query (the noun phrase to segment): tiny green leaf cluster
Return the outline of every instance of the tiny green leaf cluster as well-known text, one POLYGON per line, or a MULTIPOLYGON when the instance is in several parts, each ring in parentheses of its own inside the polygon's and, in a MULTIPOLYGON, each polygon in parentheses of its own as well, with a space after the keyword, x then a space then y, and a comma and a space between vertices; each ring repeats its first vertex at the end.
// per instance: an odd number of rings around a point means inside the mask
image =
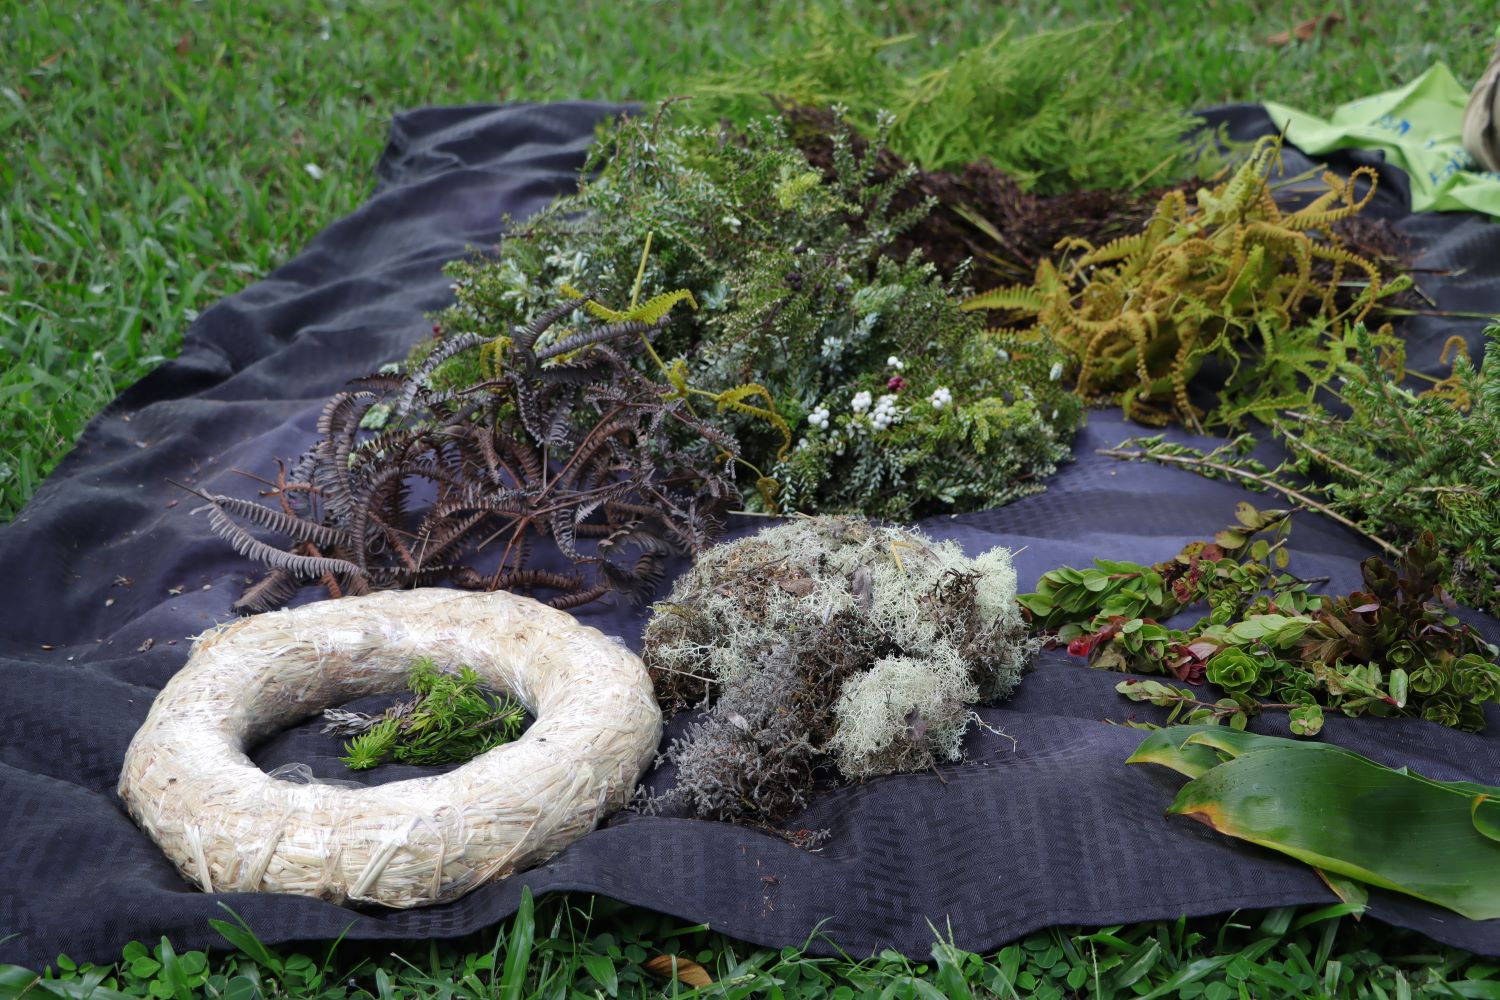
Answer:
POLYGON ((345 744, 343 762, 352 770, 370 769, 391 760, 406 764, 429 765, 466 762, 519 736, 524 724, 525 708, 511 697, 486 693, 476 672, 465 666, 456 673, 443 672, 431 658, 421 658, 412 665, 408 682, 415 699, 390 708, 362 734, 345 744))
POLYGON ((1217 533, 1212 542, 1190 542, 1174 558, 1149 566, 1123 561, 1096 559, 1094 569, 1058 568, 1042 575, 1035 591, 1018 598, 1032 617, 1033 625, 1067 642, 1115 619, 1166 618, 1200 601, 1210 602, 1214 622, 1225 623, 1248 607, 1248 596, 1257 593, 1267 582, 1302 605, 1306 587, 1288 575, 1276 573, 1289 563, 1284 544, 1290 528, 1289 510, 1259 510, 1243 502, 1236 508, 1237 523, 1217 533))

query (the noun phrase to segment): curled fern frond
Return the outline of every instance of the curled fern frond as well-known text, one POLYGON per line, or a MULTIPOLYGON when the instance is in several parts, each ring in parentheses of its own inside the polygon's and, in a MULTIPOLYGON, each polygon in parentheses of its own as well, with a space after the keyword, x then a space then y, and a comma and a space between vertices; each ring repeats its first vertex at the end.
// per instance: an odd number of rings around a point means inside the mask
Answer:
POLYGON ((793 437, 790 427, 775 408, 775 400, 764 386, 754 383, 746 383, 713 395, 713 400, 720 411, 730 410, 760 419, 769 423, 781 434, 783 442, 776 456, 778 462, 784 458, 792 443, 793 437), (765 401, 766 406, 755 406, 745 401, 752 398, 759 398, 765 401))

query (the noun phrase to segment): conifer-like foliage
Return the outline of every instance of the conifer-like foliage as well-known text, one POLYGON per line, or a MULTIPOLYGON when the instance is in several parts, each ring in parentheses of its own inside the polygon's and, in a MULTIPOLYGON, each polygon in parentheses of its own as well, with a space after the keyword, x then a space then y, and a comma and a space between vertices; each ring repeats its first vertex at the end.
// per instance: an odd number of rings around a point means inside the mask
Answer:
MULTIPOLYGON (((1325 172, 1326 192, 1297 210, 1282 210, 1273 196, 1269 176, 1279 159, 1280 139, 1267 136, 1225 182, 1198 191, 1194 205, 1180 189, 1167 193, 1142 231, 1097 247, 1079 238, 1059 242, 1060 258, 1041 261, 1032 285, 998 288, 970 299, 964 308, 999 312, 1054 339, 1071 354, 1080 396, 1121 404, 1128 417, 1158 425, 1176 419, 1199 430, 1204 412, 1190 399, 1188 385, 1209 357, 1218 356, 1231 366, 1216 419, 1227 423, 1306 401, 1350 360, 1349 330, 1368 315, 1382 297, 1409 286, 1406 278, 1385 284, 1379 267, 1345 247, 1332 226, 1357 214, 1374 196, 1375 173, 1360 167, 1347 180, 1325 172), (1340 290, 1351 279, 1363 285, 1352 299, 1340 290)), ((1384 334, 1377 345, 1390 351, 1395 339, 1384 334)))
POLYGON ((456 673, 445 672, 430 658, 419 659, 411 666, 408 683, 414 697, 393 706, 378 717, 340 710, 328 710, 325 731, 355 737, 345 745, 344 763, 352 770, 370 769, 391 760, 406 764, 427 765, 465 762, 519 737, 525 722, 525 708, 508 696, 487 693, 473 670, 465 666, 456 673))
POLYGON ((985 333, 980 320, 960 310, 947 283, 917 256, 898 263, 881 253, 931 207, 922 201, 891 210, 912 172, 880 173, 873 152, 887 139, 888 120, 863 149, 841 124, 832 139, 830 176, 811 168, 777 117, 757 118, 735 132, 676 125, 660 110, 655 117, 621 122, 601 140, 589 169, 599 175, 510 234, 494 255, 452 265, 458 304, 439 318, 446 335, 494 338, 512 325, 527 323, 564 288, 584 288, 600 303, 629 302, 636 287, 684 290, 700 308, 684 311, 655 340, 647 374, 691 387, 740 442, 740 475, 750 505, 763 509, 864 513, 901 519, 946 509, 992 506, 1036 490, 1067 453, 1082 408, 1056 377, 1063 357, 1044 336, 985 333))
POLYGON ((1077 189, 1130 188, 1150 176, 1164 183, 1192 170, 1195 157, 1179 142, 1194 120, 1139 85, 1124 93, 1106 67, 1110 58, 1110 25, 1098 24, 1028 35, 1005 32, 977 42, 940 66, 927 66, 914 36, 879 37, 845 9, 809 11, 813 39, 805 46, 751 55, 740 69, 687 82, 679 91, 694 96, 687 113, 703 123, 725 118, 737 123, 749 122, 766 111, 766 97, 811 106, 844 105, 856 127, 870 135, 883 109, 895 115, 888 142, 895 152, 929 170, 951 170, 983 159, 1016 178, 1025 189, 1051 193, 1077 189))
POLYGON ((1380 354, 1362 329, 1353 331, 1360 364, 1346 367, 1347 381, 1338 386, 1339 409, 1316 407, 1284 411, 1273 417, 1273 429, 1287 447, 1291 457, 1272 469, 1249 454, 1249 436, 1208 452, 1151 438, 1127 441, 1108 452, 1122 458, 1150 460, 1280 493, 1296 504, 1334 516, 1394 556, 1430 533, 1447 569, 1442 586, 1462 603, 1500 615, 1500 326, 1490 326, 1483 364, 1476 367, 1459 345, 1452 345, 1454 366, 1451 377, 1420 394, 1404 386, 1399 375, 1378 363, 1380 354))

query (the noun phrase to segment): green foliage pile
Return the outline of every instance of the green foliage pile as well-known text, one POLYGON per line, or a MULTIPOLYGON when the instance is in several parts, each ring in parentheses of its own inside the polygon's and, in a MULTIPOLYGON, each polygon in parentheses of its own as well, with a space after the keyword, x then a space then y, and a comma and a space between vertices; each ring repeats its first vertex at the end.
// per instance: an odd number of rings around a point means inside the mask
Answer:
POLYGON ((525 708, 511 697, 484 691, 480 678, 471 668, 463 667, 456 673, 444 672, 430 657, 417 660, 410 669, 409 687, 414 697, 393 706, 377 718, 342 710, 330 710, 324 714, 330 724, 324 729, 354 736, 345 746, 343 761, 351 770, 368 770, 391 760, 406 764, 429 765, 466 762, 519 736, 524 724, 525 708))
POLYGON ((1483 366, 1475 366, 1462 351, 1458 352, 1451 377, 1421 394, 1402 386, 1400 376, 1377 363, 1378 351, 1362 331, 1355 332, 1360 363, 1346 367, 1347 379, 1337 390, 1343 410, 1316 406, 1281 413, 1272 425, 1291 455, 1272 469, 1249 454, 1254 441, 1246 435, 1209 452, 1152 438, 1127 441, 1109 452, 1117 457, 1151 461, 1186 468, 1208 477, 1233 479, 1253 489, 1275 491, 1300 506, 1327 514, 1362 534, 1393 556, 1430 533, 1447 569, 1441 583, 1459 602, 1500 614, 1500 326, 1490 326, 1483 366))
POLYGON ((745 123, 766 111, 766 95, 805 106, 846 108, 850 121, 870 135, 883 109, 896 116, 889 140, 893 151, 929 170, 949 170, 984 159, 1017 178, 1025 188, 1047 193, 1077 189, 1130 187, 1150 177, 1169 181, 1189 170, 1191 154, 1180 141, 1193 122, 1143 82, 1124 89, 1110 71, 1112 24, 1094 24, 1024 35, 1003 31, 958 52, 941 65, 922 71, 905 67, 900 59, 913 36, 880 37, 843 7, 833 12, 813 9, 810 40, 751 57, 738 69, 707 74, 681 89, 694 99, 689 113, 706 122, 722 117, 745 123))
MULTIPOLYGON (((736 132, 672 125, 660 111, 656 118, 621 121, 598 143, 579 192, 552 205, 505 237, 496 255, 451 265, 457 304, 438 318, 444 338, 502 343, 512 329, 532 323, 567 289, 620 316, 642 290, 681 290, 699 307, 682 313, 655 337, 647 373, 685 396, 708 397, 725 429, 737 438, 742 466, 758 483, 760 508, 908 518, 941 510, 994 506, 1035 491, 1068 453, 1068 443, 1082 416, 1081 404, 1060 383, 1063 356, 1043 337, 985 333, 977 318, 960 310, 949 286, 917 256, 898 264, 880 252, 929 208, 924 202, 894 214, 890 205, 910 173, 873 180, 876 157, 857 155, 847 131, 833 136, 834 179, 811 169, 776 118, 755 118, 736 132), (726 393, 751 384, 760 401, 748 412, 726 393)), ((471 349, 465 377, 480 374, 480 348, 471 349)), ((876 128, 874 149, 887 140, 888 121, 876 128)), ((536 349, 551 349, 545 334, 536 349)))
POLYGON ((1289 711, 1293 733, 1312 736, 1322 729, 1324 709, 1350 716, 1416 716, 1472 732, 1484 728, 1484 704, 1500 700, 1500 671, 1496 649, 1449 611, 1441 584, 1446 569, 1430 535, 1408 548, 1395 568, 1373 557, 1361 565, 1365 589, 1336 598, 1310 594, 1307 582, 1286 573, 1287 511, 1260 511, 1242 503, 1234 524, 1208 542, 1193 542, 1172 559, 1153 566, 1097 559, 1095 569, 1060 568, 1043 575, 1035 592, 1018 598, 1037 624, 1097 668, 1173 676, 1190 684, 1213 683, 1227 696, 1210 704, 1187 690, 1154 681, 1124 681, 1117 688, 1130 699, 1172 708, 1172 719, 1184 713, 1189 722, 1224 722, 1243 729, 1248 715, 1272 708, 1289 711), (1208 601, 1211 612, 1186 628, 1169 627, 1164 620, 1200 601, 1208 601))
POLYGON ((997 311, 1050 337, 1070 353, 1080 396, 1120 404, 1129 418, 1158 425, 1173 419, 1200 430, 1203 413, 1190 398, 1189 383, 1210 357, 1221 357, 1231 368, 1214 419, 1224 423, 1304 401, 1348 365, 1348 333, 1385 296, 1410 286, 1405 278, 1383 285, 1380 268, 1346 247, 1332 225, 1357 215, 1374 195, 1375 173, 1360 167, 1346 180, 1325 172, 1325 193, 1295 211, 1282 211, 1273 196, 1269 175, 1279 160, 1280 139, 1266 136, 1236 171, 1216 187, 1200 189, 1193 205, 1181 189, 1168 192, 1141 231, 1097 247, 1084 238, 1066 238, 1058 244, 1059 258, 1041 261, 1033 284, 998 288, 967 301, 966 309, 997 311), (1341 291, 1346 277, 1364 283, 1352 298, 1341 291), (1355 191, 1362 177, 1368 184, 1362 198, 1355 191))

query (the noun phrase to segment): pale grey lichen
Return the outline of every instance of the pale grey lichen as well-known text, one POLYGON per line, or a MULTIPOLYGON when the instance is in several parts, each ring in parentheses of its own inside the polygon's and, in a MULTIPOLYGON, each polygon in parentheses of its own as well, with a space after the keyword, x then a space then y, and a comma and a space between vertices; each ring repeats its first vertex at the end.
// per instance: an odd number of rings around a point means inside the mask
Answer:
POLYGON ((831 763, 845 779, 858 780, 960 759, 963 736, 974 717, 970 704, 1002 700, 1013 692, 1035 651, 1016 601, 1016 579, 1008 551, 997 548, 971 560, 952 542, 935 542, 918 532, 844 517, 800 518, 706 552, 657 607, 647 628, 643 655, 668 711, 697 706, 708 714, 668 748, 664 758, 677 767, 677 783, 657 805, 676 804, 706 818, 773 823, 805 804, 818 768, 831 763))

